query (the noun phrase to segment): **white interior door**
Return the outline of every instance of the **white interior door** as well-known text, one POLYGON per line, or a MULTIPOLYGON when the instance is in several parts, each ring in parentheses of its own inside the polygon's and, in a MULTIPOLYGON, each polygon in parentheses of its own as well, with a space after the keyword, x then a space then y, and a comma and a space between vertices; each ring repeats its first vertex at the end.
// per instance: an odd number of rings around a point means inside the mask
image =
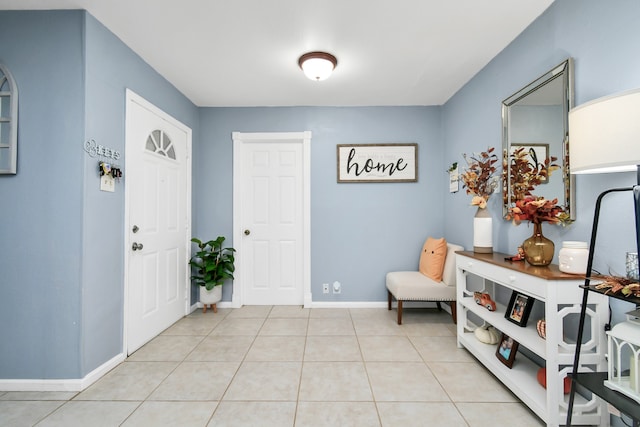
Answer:
POLYGON ((127 236, 127 247, 126 338, 127 353, 130 354, 188 313, 189 300, 187 263, 188 259, 190 200, 190 160, 191 130, 133 93, 127 91, 126 136, 127 236))
POLYGON ((311 303, 309 277, 309 156, 310 132, 298 133, 234 133, 234 204, 234 245, 238 250, 236 279, 234 283, 234 306, 245 305, 307 305, 311 303))

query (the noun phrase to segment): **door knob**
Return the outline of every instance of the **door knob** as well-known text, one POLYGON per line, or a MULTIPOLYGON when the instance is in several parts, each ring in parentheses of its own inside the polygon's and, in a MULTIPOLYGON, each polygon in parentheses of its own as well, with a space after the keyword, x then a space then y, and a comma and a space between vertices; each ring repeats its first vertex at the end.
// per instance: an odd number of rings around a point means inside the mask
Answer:
POLYGON ((133 233, 137 233, 139 231, 139 227, 137 225, 133 225, 132 230, 133 233))
POLYGON ((132 245, 132 250, 134 251, 138 250, 142 250, 143 248, 143 244, 135 242, 132 245))
POLYGON ((249 229, 245 229, 244 232, 244 234, 248 236, 251 233, 249 229))

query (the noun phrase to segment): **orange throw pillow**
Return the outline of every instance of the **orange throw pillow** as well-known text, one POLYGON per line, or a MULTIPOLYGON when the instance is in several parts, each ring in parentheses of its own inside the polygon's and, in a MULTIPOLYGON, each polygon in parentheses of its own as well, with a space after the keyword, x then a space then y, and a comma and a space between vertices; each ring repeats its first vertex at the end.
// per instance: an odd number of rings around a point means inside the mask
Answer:
POLYGON ((445 238, 436 239, 429 237, 426 241, 423 247, 420 258, 419 267, 419 272, 437 282, 441 282, 447 250, 447 244, 445 238))

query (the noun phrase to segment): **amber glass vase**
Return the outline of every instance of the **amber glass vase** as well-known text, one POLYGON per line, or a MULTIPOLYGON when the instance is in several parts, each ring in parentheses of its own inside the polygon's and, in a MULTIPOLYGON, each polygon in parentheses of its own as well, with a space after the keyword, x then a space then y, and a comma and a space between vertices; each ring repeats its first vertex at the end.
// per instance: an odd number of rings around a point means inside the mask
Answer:
POLYGON ((523 242, 523 248, 525 259, 529 264, 536 266, 546 266, 550 264, 554 256, 555 246, 553 242, 542 234, 542 223, 534 223, 534 228, 533 235, 523 242))

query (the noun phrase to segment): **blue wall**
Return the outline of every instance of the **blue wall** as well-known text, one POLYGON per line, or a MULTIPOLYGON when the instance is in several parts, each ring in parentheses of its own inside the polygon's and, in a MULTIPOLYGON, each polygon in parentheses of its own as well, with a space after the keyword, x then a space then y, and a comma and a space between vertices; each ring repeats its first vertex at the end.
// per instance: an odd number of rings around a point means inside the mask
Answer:
MULTIPOLYGON (((575 67, 575 106, 595 98, 628 89, 640 87, 640 56, 635 54, 640 43, 640 32, 636 29, 640 14, 640 2, 633 0, 617 0, 609 3, 596 0, 556 0, 550 8, 498 55, 443 107, 445 159, 457 159, 460 152, 479 151, 489 146, 501 147, 500 107, 501 101, 567 58, 573 56, 575 67)), ((601 227, 599 232, 595 267, 603 273, 616 272, 624 275, 624 253, 634 249, 632 196, 628 193, 608 197, 601 213, 601 227)), ((556 242, 556 257, 563 240, 589 240, 595 200, 600 192, 611 187, 628 186, 635 183, 635 174, 576 176, 576 199, 577 218, 574 224, 566 228, 550 225, 544 225, 544 234, 556 242)), ((472 212, 467 207, 470 197, 461 192, 445 198, 445 210, 450 214, 445 217, 445 235, 468 246, 472 243, 472 212)), ((494 217, 494 247, 499 251, 513 253, 532 230, 524 224, 517 227, 501 219, 500 198, 494 196, 490 202, 490 209, 494 217)), ((614 320, 629 307, 618 307, 614 301, 614 320)))
POLYGON ((0 378, 77 378, 80 371, 79 347, 80 343, 82 208, 83 185, 82 144, 84 134, 83 49, 81 34, 83 15, 80 11, 68 12, 0 12, 0 60, 13 74, 19 91, 18 174, 0 176, 0 218, 2 230, 0 241, 0 364, 0 378))
MULTIPOLYGON (((440 107, 381 107, 347 108, 309 107, 273 108, 203 108, 200 115, 202 143, 194 149, 194 233, 203 238, 232 235, 232 132, 311 131, 311 290, 314 301, 386 301, 384 275, 391 269, 416 269, 420 250, 427 235, 441 236, 443 231, 442 188, 449 184, 442 158, 440 107), (414 142, 419 144, 419 179, 417 183, 367 183, 349 184, 336 182, 336 145, 355 143, 389 143, 394 142, 414 142), (331 283, 337 280, 343 284, 342 294, 322 295, 321 283, 331 283)), ((231 300, 231 287, 225 285, 223 299, 231 300)))
POLYGON ((19 88, 19 128, 18 175, 0 177, 2 236, 0 243, 0 361, 0 379, 68 379, 81 378, 122 351, 124 283, 124 186, 127 175, 112 194, 99 191, 97 161, 83 152, 83 142, 90 139, 124 153, 125 88, 130 88, 193 129, 194 142, 198 137, 198 109, 185 97, 91 16, 82 11, 12 12, 2 11, 0 15, 0 40, 9 41, 0 45, 0 59, 11 71, 19 88))

